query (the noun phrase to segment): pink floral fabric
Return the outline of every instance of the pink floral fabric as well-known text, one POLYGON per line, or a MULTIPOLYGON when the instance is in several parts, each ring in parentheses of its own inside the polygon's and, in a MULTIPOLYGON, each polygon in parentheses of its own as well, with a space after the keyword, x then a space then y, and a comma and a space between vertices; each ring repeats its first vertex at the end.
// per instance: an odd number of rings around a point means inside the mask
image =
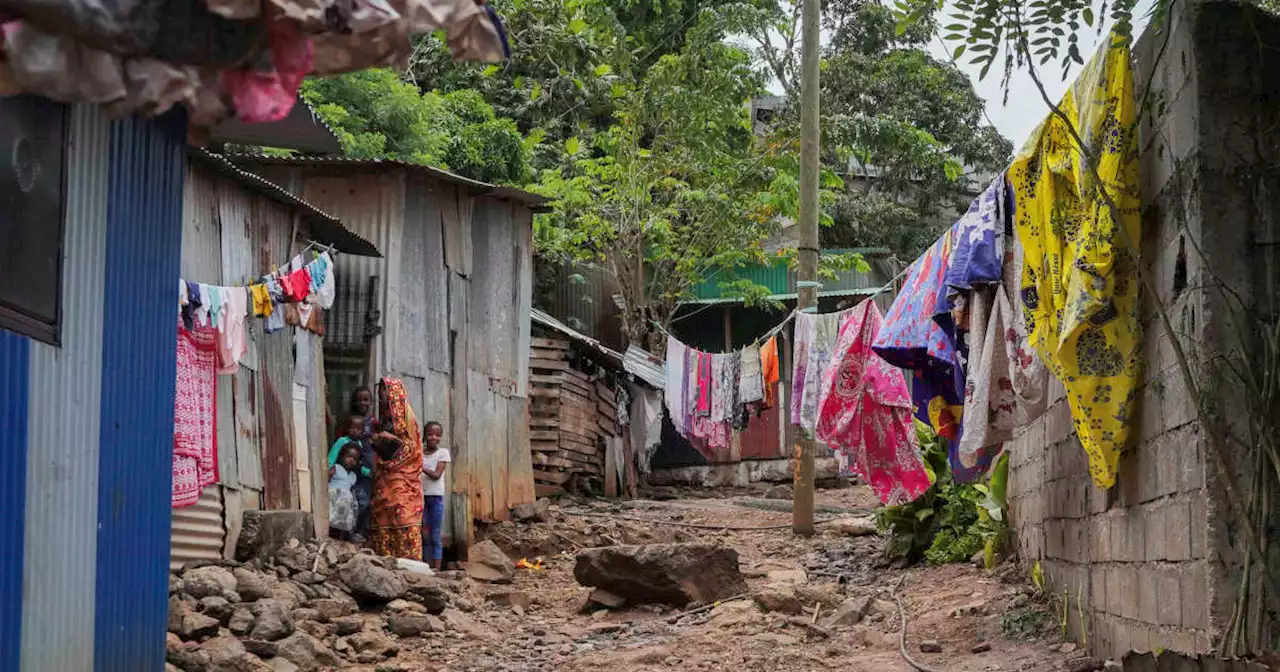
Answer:
POLYGON ((843 315, 831 365, 823 376, 816 436, 836 451, 844 453, 843 459, 853 471, 863 476, 885 505, 898 505, 914 500, 929 488, 929 479, 920 456, 912 419, 913 405, 903 372, 873 353, 872 346, 883 322, 877 304, 869 299, 843 315))
POLYGON ((218 356, 217 333, 212 327, 198 327, 189 331, 179 324, 178 331, 176 373, 171 505, 175 508, 190 506, 197 502, 203 488, 217 481, 216 408, 216 368, 218 356))

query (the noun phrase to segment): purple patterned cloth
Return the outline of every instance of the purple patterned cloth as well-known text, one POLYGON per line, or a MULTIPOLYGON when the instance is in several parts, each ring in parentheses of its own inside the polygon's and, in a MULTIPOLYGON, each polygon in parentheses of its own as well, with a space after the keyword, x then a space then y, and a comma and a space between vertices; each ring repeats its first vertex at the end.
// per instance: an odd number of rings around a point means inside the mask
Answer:
POLYGON ((1002 265, 1004 254, 1004 228, 1007 203, 1005 178, 1002 172, 972 203, 968 210, 953 226, 953 247, 944 281, 949 293, 959 290, 970 290, 975 285, 999 283, 1002 278, 1002 265))

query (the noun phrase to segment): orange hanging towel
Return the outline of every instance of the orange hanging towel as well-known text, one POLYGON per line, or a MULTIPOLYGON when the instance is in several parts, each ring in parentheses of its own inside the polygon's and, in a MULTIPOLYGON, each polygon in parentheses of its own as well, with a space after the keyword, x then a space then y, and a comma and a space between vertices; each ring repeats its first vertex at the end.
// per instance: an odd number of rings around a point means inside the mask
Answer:
POLYGON ((775 385, 780 381, 777 342, 776 336, 770 338, 760 349, 761 367, 764 385, 764 408, 772 408, 775 404, 775 385))

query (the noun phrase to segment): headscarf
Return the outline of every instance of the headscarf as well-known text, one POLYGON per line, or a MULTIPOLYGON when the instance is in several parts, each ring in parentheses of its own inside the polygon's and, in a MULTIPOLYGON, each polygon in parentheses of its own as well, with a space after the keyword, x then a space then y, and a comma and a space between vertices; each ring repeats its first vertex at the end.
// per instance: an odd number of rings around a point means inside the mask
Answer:
POLYGON ((419 476, 422 464, 423 451, 419 429, 402 381, 392 378, 383 378, 380 384, 386 392, 387 404, 382 410, 382 423, 385 429, 396 435, 403 442, 393 457, 387 460, 377 455, 372 516, 375 528, 389 528, 420 527, 423 498, 419 476))

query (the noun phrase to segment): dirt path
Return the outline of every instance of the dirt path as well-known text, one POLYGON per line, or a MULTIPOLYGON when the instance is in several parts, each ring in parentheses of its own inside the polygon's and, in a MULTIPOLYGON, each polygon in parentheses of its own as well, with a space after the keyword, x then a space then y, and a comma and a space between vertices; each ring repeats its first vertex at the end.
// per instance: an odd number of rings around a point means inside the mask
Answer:
MULTIPOLYGON (((790 523, 790 513, 760 507, 786 507, 790 502, 760 501, 758 495, 733 498, 567 504, 554 508, 550 523, 523 525, 501 524, 487 534, 514 559, 542 557, 544 570, 519 570, 512 586, 491 586, 462 579, 462 603, 444 613, 450 631, 400 641, 400 655, 375 670, 822 670, 911 672, 898 653, 899 619, 890 593, 899 583, 908 618, 907 650, 920 662, 941 672, 1061 669, 1066 658, 1051 639, 1012 638, 1005 630, 1052 630, 1053 619, 1035 600, 1012 566, 992 573, 961 565, 900 570, 885 566, 878 537, 848 537, 827 528, 811 539, 793 537, 788 530, 736 531, 674 527, 669 521, 699 525, 766 526, 790 523), (736 549, 751 590, 784 602, 766 611, 753 599, 725 602, 705 612, 676 620, 670 608, 643 606, 587 615, 581 611, 586 591, 572 577, 575 549, 600 545, 689 541, 719 541, 736 549), (858 624, 813 629, 813 605, 823 606, 818 622, 849 597, 869 597, 868 615, 858 624), (528 608, 493 604, 490 595, 520 592, 529 598, 528 608), (920 653, 920 642, 937 639, 942 653, 920 653)), ((868 510, 876 503, 865 487, 820 492, 818 504, 824 510, 868 510)))

